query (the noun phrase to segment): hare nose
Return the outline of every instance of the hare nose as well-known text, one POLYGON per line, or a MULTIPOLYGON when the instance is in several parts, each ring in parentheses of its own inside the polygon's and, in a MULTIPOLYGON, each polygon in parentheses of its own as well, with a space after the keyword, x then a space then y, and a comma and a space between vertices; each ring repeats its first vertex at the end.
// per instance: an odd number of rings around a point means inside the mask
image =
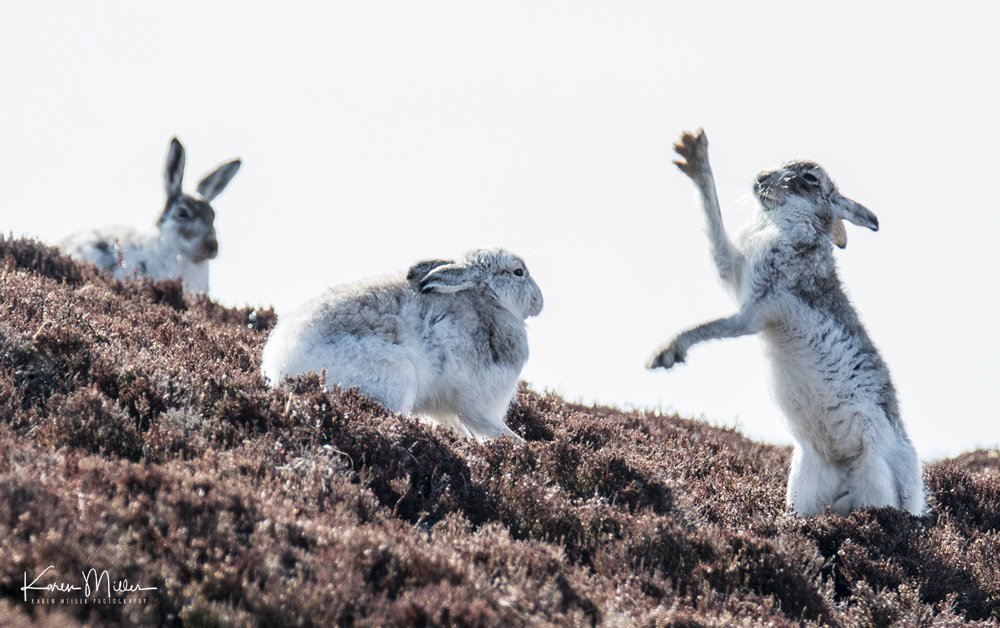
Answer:
POLYGON ((207 253, 211 255, 215 255, 218 251, 218 241, 214 239, 210 239, 212 240, 208 240, 204 243, 204 247, 207 253))

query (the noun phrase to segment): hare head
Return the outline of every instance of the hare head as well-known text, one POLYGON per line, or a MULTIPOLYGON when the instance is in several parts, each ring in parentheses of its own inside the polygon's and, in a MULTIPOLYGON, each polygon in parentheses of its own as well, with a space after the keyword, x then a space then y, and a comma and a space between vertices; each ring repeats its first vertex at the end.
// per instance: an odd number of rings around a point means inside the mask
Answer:
POLYGON ((820 232, 825 233, 840 249, 846 246, 847 236, 843 220, 877 231, 879 227, 878 220, 874 213, 855 201, 840 194, 836 186, 822 167, 811 161, 791 161, 778 168, 762 171, 755 177, 754 192, 765 212, 777 222, 793 223, 812 222, 820 232))
POLYGON ((502 249, 477 249, 467 253, 462 261, 442 260, 432 260, 420 262, 411 267, 406 277, 417 286, 422 293, 433 293, 448 294, 473 289, 483 289, 495 297, 499 304, 522 319, 538 315, 543 308, 543 298, 539 287, 529 273, 524 261, 519 257, 502 249))
POLYGON ((218 250, 218 242, 214 225, 215 212, 210 203, 228 184, 240 167, 241 161, 237 159, 224 163, 201 179, 197 186, 197 197, 183 192, 182 185, 185 157, 184 148, 176 138, 171 138, 164 174, 167 202, 157 222, 161 235, 175 244, 182 255, 197 263, 216 257, 218 250))

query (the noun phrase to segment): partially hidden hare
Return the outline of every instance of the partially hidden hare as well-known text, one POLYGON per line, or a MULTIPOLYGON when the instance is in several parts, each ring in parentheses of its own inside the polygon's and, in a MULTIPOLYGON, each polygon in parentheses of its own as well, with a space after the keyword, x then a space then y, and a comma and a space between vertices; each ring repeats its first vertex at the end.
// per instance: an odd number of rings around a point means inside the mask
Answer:
POLYGON ((209 261, 217 256, 219 246, 214 224, 215 212, 210 204, 228 184, 240 167, 241 161, 237 159, 224 163, 208 174, 198 183, 196 196, 184 193, 182 187, 185 152, 180 142, 174 137, 170 143, 164 174, 166 194, 166 203, 153 229, 139 230, 122 227, 99 228, 74 234, 61 242, 59 247, 73 257, 90 262, 119 279, 145 277, 161 280, 179 278, 188 292, 205 293, 209 287, 209 261))

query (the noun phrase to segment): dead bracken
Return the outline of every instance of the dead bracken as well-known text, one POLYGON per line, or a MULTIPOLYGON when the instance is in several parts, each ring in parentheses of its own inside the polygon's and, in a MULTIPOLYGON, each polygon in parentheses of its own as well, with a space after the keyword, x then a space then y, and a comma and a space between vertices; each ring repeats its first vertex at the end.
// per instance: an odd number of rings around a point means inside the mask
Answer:
POLYGON ((0 625, 91 623, 227 625, 445 624, 474 625, 574 624, 711 625, 742 623, 869 625, 1000 621, 1000 456, 984 450, 927 467, 930 513, 920 518, 889 509, 797 519, 783 513, 788 451, 692 420, 578 405, 522 387, 506 423, 529 442, 471 442, 387 411, 352 391, 323 393, 318 376, 304 376, 272 392, 260 376, 259 351, 275 318, 271 309, 231 309, 183 294, 177 282, 116 282, 34 241, 0 240, 0 625), (142 604, 26 604, 21 589, 25 573, 37 573, 50 564, 63 578, 92 567, 155 589, 142 604))

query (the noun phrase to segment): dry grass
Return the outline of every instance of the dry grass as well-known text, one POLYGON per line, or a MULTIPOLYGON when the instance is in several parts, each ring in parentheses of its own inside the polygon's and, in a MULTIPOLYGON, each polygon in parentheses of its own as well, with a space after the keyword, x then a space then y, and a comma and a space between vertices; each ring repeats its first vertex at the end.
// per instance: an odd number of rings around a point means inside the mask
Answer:
POLYGON ((321 393, 316 378, 303 377, 290 387, 270 392, 258 373, 259 351, 275 315, 269 310, 225 309, 205 299, 185 297, 175 282, 118 284, 33 242, 6 239, 0 247, 0 624, 120 623, 181 625, 502 624, 722 625, 745 624, 923 625, 967 621, 1000 622, 1000 461, 994 452, 977 452, 927 469, 933 511, 921 519, 887 509, 799 520, 783 513, 783 491, 789 452, 699 422, 576 405, 523 388, 507 422, 529 442, 475 444, 386 411, 355 393, 321 393), (157 589, 144 605, 36 606, 22 602, 21 579, 51 563, 64 580, 90 565, 157 589))

